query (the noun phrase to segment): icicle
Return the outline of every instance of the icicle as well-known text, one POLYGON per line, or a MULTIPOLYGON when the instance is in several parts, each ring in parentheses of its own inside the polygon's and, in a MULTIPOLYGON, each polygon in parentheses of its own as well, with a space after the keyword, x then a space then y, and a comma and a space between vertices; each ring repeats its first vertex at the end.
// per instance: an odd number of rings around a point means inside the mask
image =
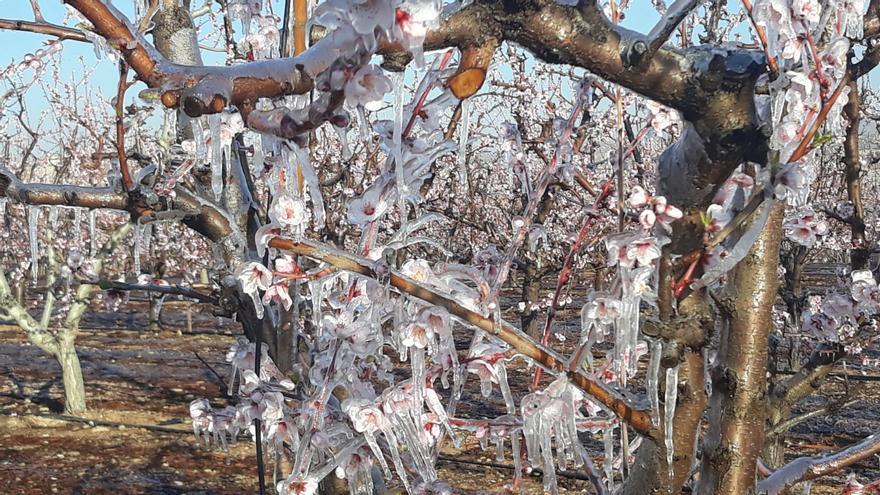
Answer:
POLYGON ((364 432, 364 437, 374 456, 379 462, 383 472, 386 478, 391 478, 391 473, 386 461, 384 455, 379 447, 375 437, 371 432, 367 431, 368 432, 364 432))
POLYGON ((558 494, 558 490, 556 472, 552 455, 551 436, 550 425, 546 424, 549 422, 542 421, 540 438, 542 459, 543 463, 542 467, 543 473, 543 483, 544 491, 553 494, 558 494))
POLYGON ((466 188, 468 184, 467 151, 467 145, 469 136, 470 118, 470 108, 471 104, 469 99, 466 99, 461 102, 461 119, 459 131, 459 147, 457 157, 457 162, 459 170, 459 180, 461 185, 466 188))
POLYGON ((97 210, 94 209, 89 211, 89 228, 90 248, 90 252, 92 256, 97 256, 97 239, 96 222, 97 210))
POLYGON ((604 453, 603 468, 605 476, 607 480, 609 492, 614 492, 614 486, 613 460, 614 454, 614 426, 610 424, 604 428, 603 435, 604 453))
POLYGON ((255 308, 255 312, 258 319, 262 319, 264 315, 264 309, 263 304, 257 292, 250 294, 255 308))
POLYGON ((407 475, 402 462, 399 451, 397 438, 393 430, 389 428, 385 428, 383 432, 386 438, 386 442, 391 453, 393 462, 395 466, 395 469, 407 493, 411 493, 411 488, 409 484, 407 475))
POLYGON ((403 159, 402 143, 403 123, 403 104, 405 84, 404 81, 404 72, 394 74, 394 112, 393 135, 393 145, 392 154, 394 162, 397 193, 398 212, 400 216, 400 229, 406 232, 406 227, 408 219, 406 199, 408 195, 403 159))
POLYGON ((415 403, 421 404, 424 399, 425 369, 425 350, 415 346, 410 348, 412 375, 413 390, 415 403))
POLYGON ((78 208, 74 208, 74 229, 75 241, 77 242, 81 239, 82 235, 82 209, 78 208))
POLYGON ((494 367, 499 386, 501 390, 503 398, 504 398, 508 414, 516 414, 516 409, 515 402, 508 382, 505 365, 499 361, 494 367))
POLYGON ((319 179, 315 169, 309 158, 308 152, 299 148, 295 148, 295 154, 300 164, 304 180, 311 198, 313 214, 314 214, 314 224, 317 230, 323 229, 325 221, 325 212, 323 200, 320 189, 319 179))
POLYGON ((673 431, 673 421, 675 412, 678 390, 677 385, 679 368, 677 365, 666 370, 665 408, 664 415, 664 439, 666 450, 666 456, 669 478, 671 480, 674 472, 673 465, 674 446, 673 431))
POLYGON ((38 247, 37 226, 39 218, 40 210, 39 206, 28 206, 28 230, 30 249, 30 258, 32 277, 34 282, 36 283, 38 278, 38 264, 39 256, 38 247))
POLYGON ((321 322, 321 302, 323 298, 324 285, 324 281, 320 279, 308 282, 308 284, 312 302, 312 324, 319 336, 320 336, 322 327, 321 322))
POLYGON ((646 381, 646 387, 652 414, 652 423, 655 427, 659 425, 659 374, 662 348, 662 344, 659 340, 652 343, 646 381))
POLYGON ((515 471, 515 483, 518 487, 521 479, 522 471, 521 449, 520 442, 520 436, 518 432, 515 431, 511 433, 511 443, 512 453, 515 471))
POLYGON ((57 231, 57 227, 59 216, 58 206, 52 205, 54 206, 50 206, 49 213, 49 220, 51 227, 53 231, 57 231))
POLYGON ((252 169, 257 175, 261 174, 264 168, 265 155, 264 155, 262 139, 259 134, 251 134, 251 140, 253 144, 253 165, 252 169))
POLYGON ((195 146, 195 159, 198 164, 204 163, 207 153, 205 142, 204 133, 200 118, 192 118, 190 121, 191 129, 193 134, 193 138, 195 146))
POLYGON ((211 184, 215 199, 219 200, 222 194, 223 188, 223 155, 221 139, 221 120, 219 114, 213 114, 208 117, 209 126, 211 133, 211 161, 210 165, 211 173, 211 184))
POLYGON ((348 127, 334 127, 340 142, 343 160, 348 160, 352 157, 352 153, 347 135, 348 131, 348 127))
POLYGON ((133 230, 133 250, 134 272, 135 276, 139 276, 141 273, 141 265, 140 261, 141 251, 141 243, 142 231, 143 227, 138 223, 136 223, 133 230))

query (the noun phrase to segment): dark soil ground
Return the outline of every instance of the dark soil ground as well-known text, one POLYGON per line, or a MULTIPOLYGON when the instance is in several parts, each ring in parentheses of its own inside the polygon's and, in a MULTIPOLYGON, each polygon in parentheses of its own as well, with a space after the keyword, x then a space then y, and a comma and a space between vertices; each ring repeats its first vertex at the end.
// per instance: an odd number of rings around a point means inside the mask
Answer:
MULTIPOLYGON (((197 446, 188 422, 188 403, 195 398, 208 397, 215 406, 225 405, 219 380, 209 366, 226 379, 230 370, 223 358, 239 327, 206 314, 194 314, 192 332, 185 331, 185 317, 181 308, 169 310, 163 332, 147 332, 143 309, 134 304, 115 314, 96 311, 88 316, 77 344, 85 378, 89 412, 79 419, 64 417, 59 367, 53 358, 31 345, 17 327, 0 325, 0 495, 58 493, 99 494, 256 493, 257 487, 253 444, 243 440, 226 452, 206 450, 197 446)), ((815 408, 849 391, 849 397, 864 400, 835 414, 817 418, 796 427, 789 437, 788 456, 816 455, 836 449, 875 433, 880 425, 880 389, 875 381, 857 381, 832 378, 819 394, 799 406, 801 412, 815 408)), ((461 494, 500 493, 512 481, 511 458, 496 463, 494 447, 482 452, 475 440, 470 438, 460 450, 446 449, 438 465, 439 474, 461 494)), ((503 414, 501 399, 483 402, 475 380, 470 389, 475 398, 458 409, 461 416, 488 417, 503 414)), ((531 375, 518 359, 510 377, 517 396, 521 396, 531 375)), ((838 494, 846 473, 813 486, 813 494, 838 494)), ((560 479, 561 493, 592 493, 585 481, 564 477, 560 479)), ((876 459, 854 466, 862 482, 880 478, 876 459)), ((542 493, 539 476, 527 479, 526 493, 542 493)), ((597 439, 584 439, 599 452, 597 439)))

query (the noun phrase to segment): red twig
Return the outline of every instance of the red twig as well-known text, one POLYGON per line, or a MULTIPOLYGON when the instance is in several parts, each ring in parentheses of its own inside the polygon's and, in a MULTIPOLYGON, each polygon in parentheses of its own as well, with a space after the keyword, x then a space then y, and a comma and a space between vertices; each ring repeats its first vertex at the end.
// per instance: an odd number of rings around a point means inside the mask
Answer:
MULTIPOLYGON (((549 309, 543 332, 541 341, 542 345, 547 345, 551 326, 562 291, 569 278, 571 269, 575 255, 579 252, 580 248, 588 233, 595 218, 595 216, 592 212, 587 214, 583 224, 575 240, 572 244, 566 256, 558 278, 552 302, 549 309)), ((605 199, 610 196, 613 191, 612 181, 610 180, 603 185, 602 189, 593 206, 594 210, 598 208, 605 199)), ((533 388, 537 388, 542 373, 541 369, 537 367, 533 381, 533 388)))

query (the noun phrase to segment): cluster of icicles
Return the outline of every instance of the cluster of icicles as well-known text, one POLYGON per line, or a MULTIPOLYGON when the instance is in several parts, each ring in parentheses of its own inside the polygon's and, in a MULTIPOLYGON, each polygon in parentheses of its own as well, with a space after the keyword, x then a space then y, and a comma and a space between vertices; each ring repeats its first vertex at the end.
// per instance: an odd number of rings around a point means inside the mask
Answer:
MULTIPOLYGON (((253 419, 259 419, 262 439, 268 450, 281 453, 285 444, 294 454, 294 468, 287 479, 278 481, 279 493, 310 493, 321 479, 333 473, 348 480, 351 494, 371 494, 381 472, 387 480, 395 476, 410 493, 451 493, 439 478, 434 464, 446 438, 459 446, 465 432, 476 436, 484 448, 494 442, 499 460, 504 460, 508 444, 517 482, 528 466, 542 471, 546 491, 556 494, 558 469, 594 468, 579 436, 587 432, 602 435, 604 446, 603 474, 608 489, 613 489, 622 454, 637 449, 639 439, 617 447, 614 430, 621 426, 614 414, 591 401, 561 375, 544 389, 525 395, 518 404, 508 384, 506 364, 515 356, 506 345, 474 327, 472 340, 462 355, 456 348, 452 328, 461 323, 442 310, 390 290, 387 282, 339 272, 321 276, 322 265, 306 272, 307 280, 289 283, 295 317, 308 308, 312 332, 305 334, 294 324, 294 339, 308 344, 312 365, 298 370, 303 381, 294 385, 281 375, 263 351, 259 376, 254 373, 255 347, 239 341, 228 356, 240 381, 238 406, 214 410, 204 398, 191 405, 195 430, 222 444, 247 428, 254 434, 253 419), (478 376, 483 397, 489 398, 497 385, 507 414, 487 420, 457 417, 469 373, 478 376), (387 349, 394 349, 397 361, 410 363, 410 377, 396 381, 387 349)), ((371 219, 349 213, 350 220, 363 229, 361 249, 376 261, 378 272, 389 254, 413 241, 443 247, 419 232, 443 217, 418 213, 418 192, 427 164, 455 147, 441 138, 435 139, 426 126, 419 140, 402 139, 406 110, 401 83, 395 92, 394 120, 375 124, 388 157, 376 181, 351 207, 372 196, 378 204, 397 202, 400 209, 416 207, 415 219, 405 220, 400 230, 382 243, 366 234, 387 208, 371 219)), ((639 339, 639 309, 642 302, 652 303, 653 262, 620 267, 619 293, 594 298, 585 306, 579 357, 587 362, 584 372, 625 386, 649 345, 639 339), (593 367, 591 348, 611 335, 615 345, 601 370, 593 367), (603 300, 615 310, 598 313, 592 309, 603 300)), ((490 276, 503 261, 497 251, 478 252, 473 266, 411 259, 399 268, 404 275, 484 315, 498 309, 490 290, 490 276)), ((293 195, 316 226, 323 222, 323 204, 306 151, 273 137, 260 135, 252 141, 256 165, 268 164, 266 178, 275 198, 293 195), (295 167, 302 167, 305 184, 297 184, 295 167)), ((303 236, 302 220, 267 225, 258 239, 259 248, 268 250, 269 258, 290 265, 291 259, 265 245, 275 235, 303 236)), ((659 425, 660 343, 652 343, 647 385, 652 410, 659 425)), ((665 423, 670 424, 676 401, 677 367, 666 370, 665 423)), ((279 322, 281 307, 255 298, 255 302, 271 321, 279 322)), ((666 430, 668 454, 672 459, 671 427, 666 430)), ((451 103, 447 94, 427 104, 451 103)), ((615 243, 613 251, 619 251, 628 238, 615 243)), ((644 242, 644 232, 631 238, 644 242)), ((204 141, 221 141, 217 134, 204 141)), ((276 275, 268 284, 280 283, 276 275)))
MULTIPOLYGON (((40 248, 40 233, 42 229, 41 223, 44 209, 48 211, 45 227, 49 227, 54 232, 58 232, 58 227, 62 214, 69 216, 72 210, 72 218, 67 219, 72 222, 72 239, 79 240, 83 239, 83 216, 87 213, 87 239, 90 256, 97 256, 99 247, 99 235, 97 227, 97 220, 100 210, 54 205, 50 206, 28 205, 26 209, 29 257, 28 261, 33 282, 37 282, 39 276, 40 248)), ((139 276, 141 272, 140 260, 142 252, 149 252, 152 235, 153 224, 138 223, 133 230, 132 245, 133 271, 135 276, 139 276)), ((0 222, 5 217, 8 202, 8 198, 0 198, 0 222)))

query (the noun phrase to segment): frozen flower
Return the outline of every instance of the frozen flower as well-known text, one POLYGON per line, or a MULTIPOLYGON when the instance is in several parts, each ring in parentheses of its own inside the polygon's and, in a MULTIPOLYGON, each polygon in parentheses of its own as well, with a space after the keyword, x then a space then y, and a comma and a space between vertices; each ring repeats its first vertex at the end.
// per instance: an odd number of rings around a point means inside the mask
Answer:
POLYGON ((783 226, 787 237, 794 242, 807 247, 814 245, 818 236, 823 235, 827 232, 828 228, 827 224, 823 221, 819 220, 811 208, 805 208, 800 210, 794 218, 787 220, 783 226))
POLYGON ((707 214, 709 219, 709 223, 706 230, 711 233, 716 232, 724 228, 733 218, 732 212, 728 209, 718 204, 712 204, 707 209, 707 214))
POLYGON ((587 318, 598 321, 604 324, 609 324, 614 322, 620 315, 620 300, 604 297, 598 297, 588 303, 585 312, 587 318))
POLYGON ((672 205, 667 204, 666 198, 663 196, 656 196, 652 202, 657 221, 668 231, 671 229, 671 223, 683 217, 683 213, 680 209, 672 205))
POLYGON ((422 66, 423 60, 422 45, 429 29, 438 25, 443 2, 435 0, 405 0, 396 8, 393 30, 393 38, 401 43, 403 47, 412 53, 417 64, 422 66))
POLYGON ((282 226, 292 228, 298 228, 303 227, 308 220, 308 215, 305 203, 302 199, 293 197, 287 194, 280 194, 274 198, 273 204, 270 210, 270 217, 273 222, 276 222, 282 226))
POLYGON ((386 76, 382 70, 373 65, 366 65, 362 67, 350 78, 345 87, 346 103, 353 107, 362 106, 368 110, 374 111, 379 109, 383 102, 384 95, 392 89, 392 85, 390 79, 386 76))
POLYGON ((269 241, 276 237, 280 236, 282 234, 281 227, 278 223, 272 222, 259 228, 255 234, 255 238, 258 256, 263 257, 268 246, 269 241))
POLYGON ((664 133, 666 129, 674 126, 680 123, 681 119, 678 112, 662 105, 651 100, 646 100, 645 105, 651 113, 650 125, 659 133, 664 133))
POLYGON ((381 410, 371 401, 364 399, 346 399, 342 405, 342 409, 349 417, 355 430, 360 433, 371 433, 384 428, 387 422, 381 410))
POLYGON ((289 294, 288 283, 279 283, 269 287, 264 294, 262 301, 267 305, 274 301, 282 304, 285 310, 290 310, 292 304, 292 300, 289 294))
POLYGON ((238 279, 244 292, 248 294, 255 294, 260 290, 267 290, 271 283, 273 278, 272 274, 268 269, 258 262, 249 262, 240 266, 236 273, 238 279))
POLYGON ((425 325, 418 322, 412 322, 404 329, 403 334, 402 344, 407 347, 415 347, 423 349, 428 348, 433 346, 434 338, 433 328, 429 325, 425 325))
POLYGON ((312 495, 316 493, 319 485, 318 481, 311 478, 302 479, 291 476, 294 479, 290 479, 279 482, 276 488, 278 493, 281 495, 312 495))
POLYGON ((806 191, 807 182, 802 171, 797 163, 789 163, 784 165, 776 175, 774 182, 774 192, 776 199, 783 200, 783 199, 794 200, 803 196, 806 191))
POLYGON ((295 274, 299 272, 299 268, 295 261, 293 257, 287 254, 285 254, 280 257, 274 260, 274 266, 276 271, 287 274, 295 274))
POLYGON ((793 0, 791 4, 791 11, 794 16, 811 24, 815 24, 820 21, 821 13, 821 4, 816 0, 793 0))
POLYGON ((378 188, 371 188, 364 192, 364 194, 349 201, 348 208, 348 221, 352 224, 360 226, 364 226, 379 219, 387 210, 388 205, 378 188))
POLYGON ((629 198, 627 200, 627 204, 632 208, 641 208, 647 205, 652 196, 644 189, 640 186, 634 186, 631 191, 629 198))
POLYGON ((627 246, 626 259, 629 260, 631 267, 633 261, 638 261, 640 265, 645 266, 650 265, 656 259, 660 257, 660 247, 657 246, 657 239, 650 237, 644 237, 633 242, 627 246))

